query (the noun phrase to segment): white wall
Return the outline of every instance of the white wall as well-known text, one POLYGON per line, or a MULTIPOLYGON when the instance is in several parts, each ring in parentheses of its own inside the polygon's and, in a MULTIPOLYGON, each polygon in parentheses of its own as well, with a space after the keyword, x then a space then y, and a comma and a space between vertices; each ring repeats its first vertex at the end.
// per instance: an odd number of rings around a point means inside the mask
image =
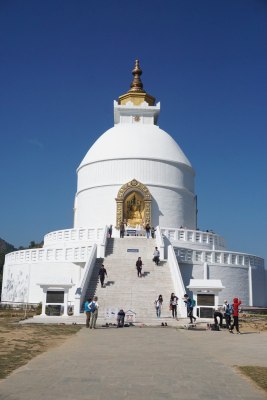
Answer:
MULTIPOLYGON (((18 264, 5 266, 4 271, 2 291, 2 301, 38 303, 42 301, 42 290, 38 284, 43 283, 51 284, 54 283, 69 283, 78 284, 83 272, 84 264, 64 263, 59 262, 57 263, 47 262, 45 263, 32 263, 18 264)), ((76 288, 75 286, 69 290, 69 301, 74 301, 74 297, 76 288)))
POLYGON ((123 184, 135 179, 147 186, 151 193, 152 197, 152 224, 156 226, 159 224, 163 226, 173 227, 186 226, 195 230, 196 224, 196 220, 194 186, 194 173, 191 167, 180 164, 169 163, 152 160, 109 160, 102 162, 89 164, 79 169, 78 174, 78 188, 75 201, 75 214, 74 227, 85 226, 99 226, 107 224, 116 224, 116 198, 119 190, 123 184))

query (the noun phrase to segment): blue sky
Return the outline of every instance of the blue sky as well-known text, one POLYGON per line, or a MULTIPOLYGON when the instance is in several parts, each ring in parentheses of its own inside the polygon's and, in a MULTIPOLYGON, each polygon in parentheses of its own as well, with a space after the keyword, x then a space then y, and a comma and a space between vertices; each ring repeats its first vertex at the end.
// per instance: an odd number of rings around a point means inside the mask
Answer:
POLYGON ((267 122, 266 102, 267 86, 267 2, 263 0, 176 0, 96 1, 81 1, 57 0, 35 1, 1 0, 0 5, 0 143, 1 147, 0 168, 1 189, 0 200, 0 237, 17 246, 28 245, 31 240, 39 241, 50 231, 73 227, 73 205, 76 188, 76 169, 89 148, 100 135, 113 125, 113 100, 128 90, 135 58, 139 58, 143 72, 142 79, 146 90, 161 102, 160 127, 172 135, 190 160, 196 172, 196 192, 198 196, 199 229, 212 229, 224 237, 229 249, 258 255, 267 258, 266 234, 267 230, 266 206, 267 140, 266 132, 267 122))

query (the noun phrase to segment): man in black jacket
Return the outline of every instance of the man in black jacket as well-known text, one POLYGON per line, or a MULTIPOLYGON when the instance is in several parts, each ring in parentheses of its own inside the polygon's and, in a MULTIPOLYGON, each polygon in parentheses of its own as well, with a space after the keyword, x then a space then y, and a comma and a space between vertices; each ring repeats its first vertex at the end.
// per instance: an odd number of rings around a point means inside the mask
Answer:
POLYGON ((103 264, 102 265, 99 271, 99 275, 102 289, 104 286, 105 275, 106 276, 107 276, 107 272, 103 264))

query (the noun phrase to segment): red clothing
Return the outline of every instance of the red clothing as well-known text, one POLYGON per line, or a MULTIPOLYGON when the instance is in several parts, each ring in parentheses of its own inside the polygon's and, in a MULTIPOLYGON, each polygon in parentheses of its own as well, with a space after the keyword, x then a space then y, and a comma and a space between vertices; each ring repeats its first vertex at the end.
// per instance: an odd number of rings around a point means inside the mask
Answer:
POLYGON ((234 298, 233 301, 232 310, 233 308, 233 315, 234 317, 238 317, 238 309, 241 303, 242 303, 240 299, 239 301, 238 298, 234 298))

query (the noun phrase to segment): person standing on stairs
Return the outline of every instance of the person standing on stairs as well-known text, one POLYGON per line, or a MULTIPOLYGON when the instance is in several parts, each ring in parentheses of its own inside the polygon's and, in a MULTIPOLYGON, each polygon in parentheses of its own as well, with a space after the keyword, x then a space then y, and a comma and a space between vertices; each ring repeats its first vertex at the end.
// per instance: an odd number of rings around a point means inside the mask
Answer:
POLYGON ((158 266, 160 261, 160 253, 157 246, 156 248, 155 246, 155 249, 153 255, 153 263, 154 261, 157 266, 158 266))
POLYGON ((151 228, 149 223, 147 223, 145 227, 146 235, 146 236, 149 240, 150 237, 150 234, 151 228))
POLYGON ((142 269, 143 263, 140 256, 139 258, 138 256, 138 260, 136 262, 137 275, 138 277, 142 277, 142 269))
POLYGON ((111 238, 112 236, 112 224, 111 224, 108 229, 108 237, 111 238))
POLYGON ((102 289, 104 286, 105 275, 106 276, 107 276, 107 272, 103 264, 102 265, 99 271, 99 275, 102 289))
POLYGON ((120 238, 124 238, 125 230, 125 226, 123 221, 121 221, 120 226, 120 238))

